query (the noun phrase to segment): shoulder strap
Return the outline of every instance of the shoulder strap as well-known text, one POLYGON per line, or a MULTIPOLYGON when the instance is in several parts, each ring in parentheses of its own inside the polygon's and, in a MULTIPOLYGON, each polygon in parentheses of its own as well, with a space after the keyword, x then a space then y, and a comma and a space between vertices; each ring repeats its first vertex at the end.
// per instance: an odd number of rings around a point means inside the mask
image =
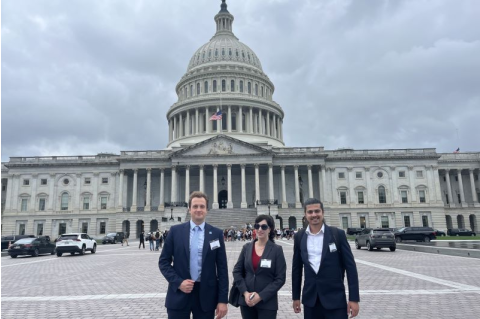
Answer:
POLYGON ((330 227, 332 230, 332 236, 334 237, 334 241, 336 246, 340 253, 342 253, 341 249, 341 245, 338 244, 337 236, 335 235, 338 235, 339 230, 338 228, 334 226, 330 226, 330 227))

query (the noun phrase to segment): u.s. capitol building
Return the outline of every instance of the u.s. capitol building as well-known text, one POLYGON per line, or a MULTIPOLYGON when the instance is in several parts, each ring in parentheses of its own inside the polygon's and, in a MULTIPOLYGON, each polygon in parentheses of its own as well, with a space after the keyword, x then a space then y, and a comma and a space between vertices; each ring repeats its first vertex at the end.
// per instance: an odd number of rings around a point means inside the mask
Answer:
POLYGON ((477 221, 480 217, 479 190, 480 153, 438 154, 434 148, 422 149, 326 150, 322 147, 287 147, 284 143, 283 121, 287 119, 281 106, 273 100, 274 85, 265 73, 257 55, 235 37, 232 26, 234 18, 223 1, 219 14, 215 15, 216 32, 209 42, 202 46, 193 54, 186 72, 175 87, 179 99, 167 112, 169 142, 165 150, 123 151, 119 154, 103 154, 83 156, 13 157, 2 165, 2 234, 29 234, 57 236, 66 232, 86 232, 95 237, 114 231, 130 232, 131 238, 138 237, 141 230, 164 229, 189 219, 185 205, 192 190, 206 191, 210 199, 208 222, 223 228, 243 225, 246 221, 251 222, 258 213, 276 215, 277 227, 302 228, 302 201, 309 197, 318 197, 324 202, 327 222, 345 229, 349 227, 382 227, 429 226, 439 229, 463 227, 477 229, 477 221), (211 120, 212 116, 221 112, 222 120, 211 120))

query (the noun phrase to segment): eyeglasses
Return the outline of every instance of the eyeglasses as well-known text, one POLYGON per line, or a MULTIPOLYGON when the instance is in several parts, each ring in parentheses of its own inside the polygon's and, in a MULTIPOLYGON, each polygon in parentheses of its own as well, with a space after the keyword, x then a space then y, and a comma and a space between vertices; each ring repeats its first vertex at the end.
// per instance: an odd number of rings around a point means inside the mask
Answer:
POLYGON ((261 224, 263 225, 257 224, 256 225, 255 223, 254 228, 257 230, 261 228, 262 230, 266 230, 270 227, 266 224, 261 224))

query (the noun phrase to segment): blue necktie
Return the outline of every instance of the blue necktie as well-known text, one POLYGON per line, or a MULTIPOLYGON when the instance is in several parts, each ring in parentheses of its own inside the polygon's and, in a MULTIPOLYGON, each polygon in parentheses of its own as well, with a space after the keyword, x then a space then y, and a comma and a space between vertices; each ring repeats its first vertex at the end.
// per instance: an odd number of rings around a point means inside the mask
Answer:
POLYGON ((199 230, 199 226, 195 226, 194 231, 194 233, 192 237, 190 248, 190 269, 191 279, 195 281, 197 281, 199 273, 198 250, 199 230))

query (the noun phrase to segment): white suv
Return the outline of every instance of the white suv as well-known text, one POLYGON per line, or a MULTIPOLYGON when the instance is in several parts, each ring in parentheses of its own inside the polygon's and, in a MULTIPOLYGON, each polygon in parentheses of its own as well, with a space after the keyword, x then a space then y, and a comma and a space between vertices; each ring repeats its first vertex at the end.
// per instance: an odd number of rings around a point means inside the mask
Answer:
POLYGON ((70 233, 68 234, 64 234, 60 236, 56 243, 56 253, 58 257, 61 257, 63 253, 69 252, 73 256, 77 251, 80 255, 84 255, 87 250, 91 251, 91 253, 96 253, 96 240, 84 233, 70 233))

